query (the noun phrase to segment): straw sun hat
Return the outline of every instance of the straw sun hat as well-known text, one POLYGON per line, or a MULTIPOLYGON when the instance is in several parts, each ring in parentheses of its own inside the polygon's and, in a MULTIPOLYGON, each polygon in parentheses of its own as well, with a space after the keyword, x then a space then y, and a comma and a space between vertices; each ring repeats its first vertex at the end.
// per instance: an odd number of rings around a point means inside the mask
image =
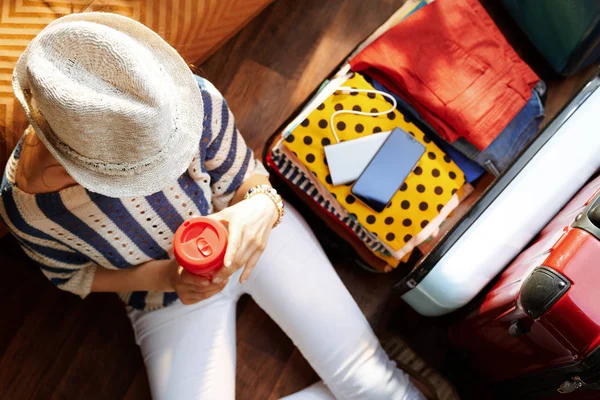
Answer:
POLYGON ((179 54, 158 35, 140 23, 125 17, 108 13, 85 13, 65 16, 49 24, 28 46, 15 67, 13 78, 13 88, 39 138, 76 181, 90 191, 113 197, 149 195, 161 190, 175 181, 187 169, 198 149, 202 133, 203 107, 200 90, 190 70, 179 54))

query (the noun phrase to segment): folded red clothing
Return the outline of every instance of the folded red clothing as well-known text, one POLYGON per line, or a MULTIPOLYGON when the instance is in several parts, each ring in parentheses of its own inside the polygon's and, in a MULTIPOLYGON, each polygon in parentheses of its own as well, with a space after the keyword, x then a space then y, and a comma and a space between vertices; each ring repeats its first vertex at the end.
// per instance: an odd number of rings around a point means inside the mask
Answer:
POLYGON ((353 70, 367 73, 406 100, 450 143, 462 136, 482 151, 486 148, 526 104, 539 78, 510 46, 485 10, 477 0, 437 0, 409 17, 388 31, 350 61, 353 70))

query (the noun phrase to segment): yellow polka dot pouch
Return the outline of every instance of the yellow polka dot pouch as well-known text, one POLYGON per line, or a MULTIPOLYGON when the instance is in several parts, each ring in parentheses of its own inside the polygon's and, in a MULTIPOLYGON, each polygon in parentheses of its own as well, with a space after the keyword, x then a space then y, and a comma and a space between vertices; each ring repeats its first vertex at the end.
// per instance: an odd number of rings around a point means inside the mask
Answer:
MULTIPOLYGON (((338 91, 331 95, 304 120, 287 135, 283 143, 317 178, 347 211, 355 219, 369 231, 376 235, 393 250, 399 250, 431 221, 464 183, 464 175, 454 162, 441 150, 415 125, 406 121, 403 115, 396 110, 377 117, 342 113, 335 116, 334 122, 339 139, 343 141, 355 139, 378 132, 391 131, 398 126, 412 135, 425 146, 426 150, 417 165, 404 182, 384 211, 378 213, 362 203, 351 194, 351 184, 332 186, 323 146, 336 142, 330 124, 331 115, 338 110, 351 110, 375 113, 391 109, 391 105, 381 94, 356 92, 348 93, 338 91)), ((354 74, 343 85, 358 89, 375 90, 360 74, 354 74)))

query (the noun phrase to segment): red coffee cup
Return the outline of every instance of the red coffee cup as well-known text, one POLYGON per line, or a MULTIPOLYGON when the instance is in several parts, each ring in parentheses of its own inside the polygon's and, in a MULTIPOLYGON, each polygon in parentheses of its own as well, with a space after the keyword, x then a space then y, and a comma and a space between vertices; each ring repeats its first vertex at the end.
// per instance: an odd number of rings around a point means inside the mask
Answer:
POLYGON ((227 246, 228 238, 228 232, 224 225, 211 219, 204 217, 194 217, 184 222, 177 230, 174 236, 173 243, 174 255, 179 264, 190 273, 212 279, 216 272, 222 267, 227 246))

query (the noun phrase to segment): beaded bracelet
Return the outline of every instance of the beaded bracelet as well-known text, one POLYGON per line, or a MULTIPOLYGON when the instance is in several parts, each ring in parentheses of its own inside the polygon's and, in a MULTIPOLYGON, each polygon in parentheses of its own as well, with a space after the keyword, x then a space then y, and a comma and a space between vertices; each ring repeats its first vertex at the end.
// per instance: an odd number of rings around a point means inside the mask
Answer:
POLYGON ((281 222, 283 218, 284 214, 284 204, 282 199, 275 189, 268 185, 258 185, 247 192, 244 197, 245 200, 259 194, 263 194, 269 197, 273 202, 277 208, 278 212, 278 218, 273 227, 278 226, 281 222))

